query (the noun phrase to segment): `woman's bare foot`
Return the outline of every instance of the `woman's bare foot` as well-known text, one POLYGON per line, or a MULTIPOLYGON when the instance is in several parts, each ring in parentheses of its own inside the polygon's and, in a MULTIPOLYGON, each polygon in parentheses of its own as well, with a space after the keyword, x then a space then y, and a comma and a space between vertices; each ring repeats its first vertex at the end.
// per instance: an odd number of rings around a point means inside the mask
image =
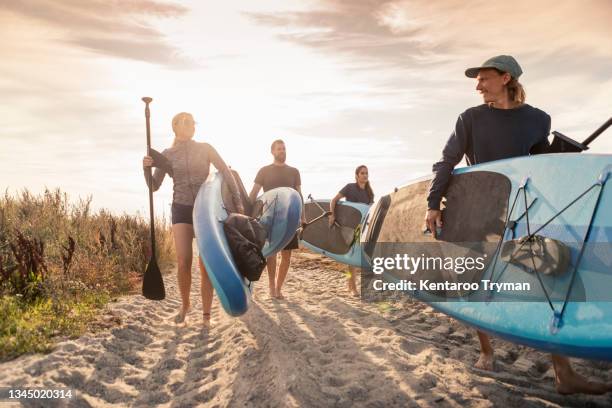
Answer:
POLYGON ((351 296, 352 295, 354 297, 359 297, 360 295, 356 287, 356 286, 355 282, 351 279, 349 279, 348 282, 348 290, 351 296))
POLYGON ((283 300, 284 298, 284 297, 281 292, 280 289, 277 289, 276 294, 276 299, 283 300))
POLYGON ((184 322, 186 317, 186 316, 190 309, 190 306, 185 306, 187 307, 181 307, 181 309, 175 318, 175 323, 179 324, 184 322))
POLYGON ((203 324, 203 329, 209 329, 211 326, 211 314, 209 313, 203 313, 203 321, 202 326, 203 324))
POLYGON ((599 395, 612 391, 612 384, 609 384, 597 382, 591 382, 582 376, 576 373, 571 366, 569 359, 567 357, 556 355, 552 355, 552 358, 555 371, 555 386, 558 393, 565 395, 579 393, 599 395))

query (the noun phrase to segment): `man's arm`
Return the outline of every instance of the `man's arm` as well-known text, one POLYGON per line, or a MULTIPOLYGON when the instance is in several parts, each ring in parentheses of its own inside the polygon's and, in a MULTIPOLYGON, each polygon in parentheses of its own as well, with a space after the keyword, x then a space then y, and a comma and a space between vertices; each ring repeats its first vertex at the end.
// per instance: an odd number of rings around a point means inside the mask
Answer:
POLYGON ((295 169, 295 173, 294 178, 295 189, 300 195, 302 202, 302 204, 301 223, 304 224, 306 223, 305 210, 304 201, 303 196, 301 190, 301 177, 300 173, 298 169, 295 169))
POLYGON ((467 144, 470 126, 465 122, 464 113, 458 119, 454 130, 447 142, 442 153, 442 159, 433 165, 432 169, 435 174, 430 186, 430 191, 428 197, 428 208, 426 212, 425 221, 427 227, 436 239, 437 235, 437 228, 441 228, 443 224, 440 208, 440 204, 442 197, 446 191, 454 167, 461 161, 467 150, 467 144))
POLYGON ((253 187, 249 195, 250 201, 254 204, 261 189, 265 183, 264 176, 264 171, 265 167, 262 167, 257 173, 255 178, 253 187))
POLYGON ((544 154, 549 153, 550 149, 550 144, 548 138, 549 133, 550 135, 551 124, 551 120, 550 116, 546 114, 545 123, 545 128, 543 132, 545 136, 538 142, 533 145, 530 149, 529 154, 544 154))
POLYGON ((468 134, 469 130, 465 120, 463 113, 458 118, 455 129, 449 138, 443 150, 441 159, 432 166, 432 170, 434 173, 434 177, 431 183, 428 198, 428 208, 434 210, 439 210, 442 197, 446 191, 454 167, 461 161, 467 150, 468 134))
POLYGON ((258 194, 262 186, 256 182, 255 182, 249 196, 251 203, 255 203, 258 194))
POLYGON ((301 190, 301 185, 297 185, 295 188, 295 189, 300 195, 302 202, 301 221, 302 225, 306 223, 305 213, 305 209, 303 196, 301 190))

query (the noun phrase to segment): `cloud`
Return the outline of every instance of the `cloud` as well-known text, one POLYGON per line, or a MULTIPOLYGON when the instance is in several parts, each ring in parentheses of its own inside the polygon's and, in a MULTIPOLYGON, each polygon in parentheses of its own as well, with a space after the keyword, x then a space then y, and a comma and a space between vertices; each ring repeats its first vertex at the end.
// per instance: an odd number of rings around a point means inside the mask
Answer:
POLYGON ((166 66, 172 68, 189 68, 197 66, 193 62, 183 57, 177 49, 156 38, 151 38, 143 40, 135 40, 111 38, 90 38, 79 36, 80 37, 67 42, 100 53, 122 58, 144 61, 166 66))
MULTIPOLYGON (((540 62, 539 55, 565 48, 579 53, 561 56, 565 59, 583 64, 608 58, 612 49, 609 24, 612 13, 612 2, 599 0, 560 3, 550 0, 535 2, 523 0, 504 3, 476 0, 467 0, 459 4, 455 1, 397 0, 391 1, 344 0, 321 0, 317 9, 306 11, 274 13, 247 13, 248 17, 258 24, 278 28, 278 38, 330 54, 363 67, 363 61, 406 70, 423 69, 458 68, 477 63, 493 55, 503 53, 516 53, 522 63, 540 62)), ((565 71, 564 64, 556 64, 555 70, 565 71)))
POLYGON ((417 27, 398 33, 381 21, 380 11, 392 1, 328 1, 321 4, 325 11, 320 10, 274 13, 245 13, 254 23, 285 29, 277 36, 286 41, 331 53, 361 58, 370 62, 377 61, 400 66, 421 61, 424 65, 433 62, 422 57, 425 50, 416 38, 422 34, 422 27, 417 27))
POLYGON ((186 14, 189 10, 183 6, 158 2, 150 0, 102 1, 59 0, 51 2, 42 0, 27 0, 23 1, 0 1, 0 12, 39 22, 61 31, 61 38, 54 41, 73 44, 102 55, 138 60, 174 68, 190 68, 194 66, 194 62, 181 55, 179 51, 167 42, 161 32, 155 29, 147 20, 154 18, 163 19, 180 17, 186 14))
POLYGON ((247 17, 257 24, 274 29, 279 39, 307 48, 336 61, 351 79, 363 86, 353 95, 354 99, 369 100, 373 106, 382 105, 395 112, 385 113, 376 108, 369 114, 356 109, 351 112, 337 114, 324 123, 313 125, 308 131, 322 132, 335 121, 342 124, 346 134, 362 134, 368 123, 383 123, 387 134, 401 126, 412 129, 413 138, 419 128, 431 129, 430 123, 439 124, 442 114, 450 130, 454 117, 468 106, 480 103, 473 86, 462 74, 466 67, 478 64, 491 56, 504 53, 516 55, 525 73, 522 79, 528 90, 528 102, 540 106, 551 114, 556 128, 583 134, 605 118, 612 84, 612 31, 609 23, 612 18, 612 2, 604 0, 593 0, 581 2, 560 2, 553 0, 532 1, 524 0, 503 3, 479 0, 454 1, 404 0, 375 1, 363 0, 320 0, 310 10, 248 13, 247 17), (406 100, 409 104, 397 104, 392 101, 406 100))

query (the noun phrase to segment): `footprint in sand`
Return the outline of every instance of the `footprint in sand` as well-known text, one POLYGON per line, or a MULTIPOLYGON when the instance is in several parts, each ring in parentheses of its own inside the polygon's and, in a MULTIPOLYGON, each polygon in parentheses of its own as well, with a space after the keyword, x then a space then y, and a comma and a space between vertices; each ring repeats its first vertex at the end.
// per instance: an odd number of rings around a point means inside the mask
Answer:
POLYGON ((516 350, 512 349, 504 350, 503 349, 498 352, 498 358, 502 361, 509 364, 514 364, 517 360, 519 358, 519 354, 516 350))
POLYGON ((341 387, 347 384, 348 382, 347 380, 337 376, 328 376, 324 377, 324 382, 329 385, 333 387, 341 387))
POLYGON ((182 368, 185 364, 183 361, 177 359, 171 358, 160 363, 159 368, 163 370, 174 370, 182 368))

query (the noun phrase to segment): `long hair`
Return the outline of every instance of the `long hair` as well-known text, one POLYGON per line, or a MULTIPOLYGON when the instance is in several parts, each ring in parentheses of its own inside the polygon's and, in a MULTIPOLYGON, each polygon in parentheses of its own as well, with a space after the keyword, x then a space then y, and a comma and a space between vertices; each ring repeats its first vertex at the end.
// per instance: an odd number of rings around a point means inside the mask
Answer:
POLYGON ((518 104, 524 104, 526 97, 526 93, 522 84, 515 78, 511 78, 511 80, 506 85, 508 92, 510 100, 511 101, 518 104))
POLYGON ((189 118, 193 121, 193 117, 190 113, 184 112, 180 112, 173 117, 172 122, 172 129, 174 133, 175 131, 175 137, 173 141, 172 146, 173 147, 176 145, 177 141, 176 134, 176 130, 179 124, 180 123, 186 119, 189 118))
MULTIPOLYGON (((526 99, 526 93, 524 88, 522 84, 515 78, 511 77, 510 81, 506 84, 506 88, 508 91, 510 101, 519 105, 524 104, 526 99)), ((504 75, 502 74, 506 73, 498 69, 495 69, 499 75, 504 75)))
MULTIPOLYGON (((368 180, 365 185, 365 189, 371 204, 374 200, 374 194, 370 184, 369 180, 368 180)), ((356 169, 355 171, 355 175, 356 183, 358 180, 358 175, 361 170, 364 169, 368 170, 367 166, 363 165, 359 165, 356 169)))

